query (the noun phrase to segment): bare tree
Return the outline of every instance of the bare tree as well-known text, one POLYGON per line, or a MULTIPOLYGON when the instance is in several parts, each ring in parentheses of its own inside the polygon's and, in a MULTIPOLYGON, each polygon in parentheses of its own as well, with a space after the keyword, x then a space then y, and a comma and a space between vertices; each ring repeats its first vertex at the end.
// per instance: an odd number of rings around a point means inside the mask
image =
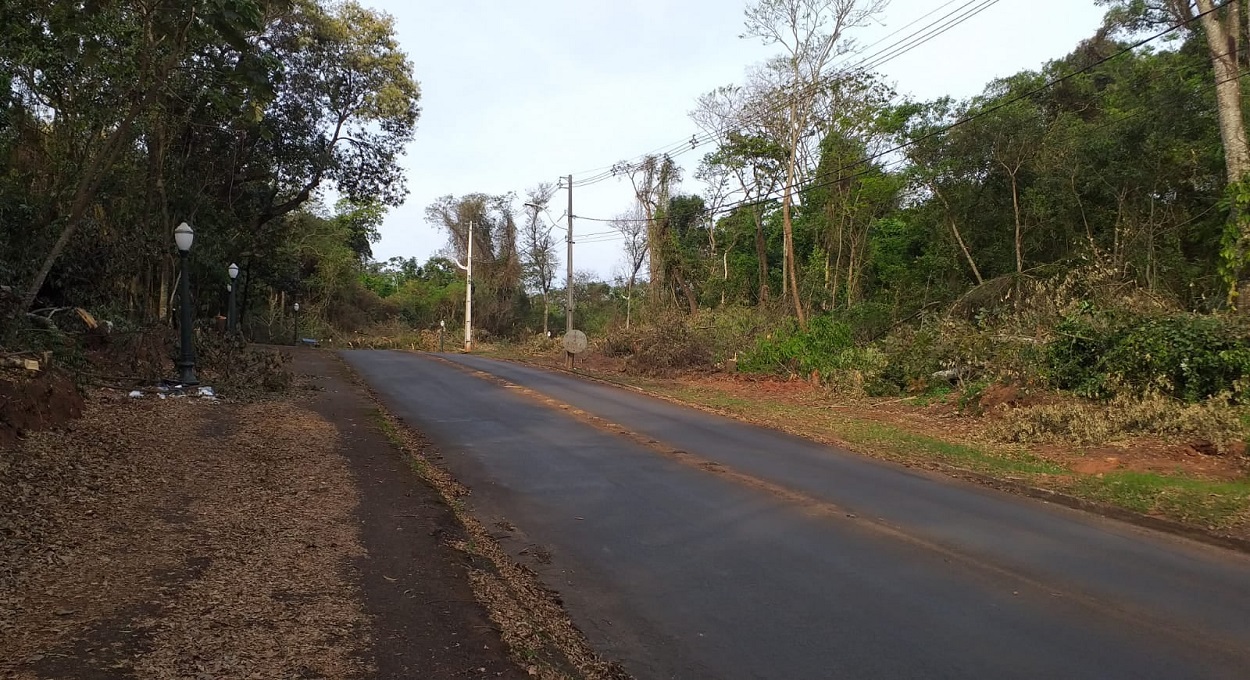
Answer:
POLYGON ((780 46, 784 53, 768 65, 774 72, 785 77, 777 94, 784 96, 786 118, 785 139, 788 155, 783 200, 784 259, 791 297, 800 326, 806 328, 806 319, 799 291, 791 212, 795 190, 798 184, 803 143, 816 114, 823 84, 835 58, 851 50, 851 44, 843 38, 845 31, 861 24, 884 9, 888 0, 758 0, 745 11, 745 37, 756 37, 766 44, 780 46))
POLYGON ((613 167, 614 174, 626 176, 631 181, 639 208, 643 211, 647 227, 646 240, 649 250, 651 291, 654 298, 658 299, 662 288, 668 283, 664 279, 665 263, 657 250, 666 239, 667 219, 658 216, 667 206, 674 186, 679 183, 681 170, 668 155, 647 155, 639 162, 622 161, 613 167))
POLYGON ((556 239, 552 235, 554 224, 543 218, 542 214, 545 210, 556 190, 555 186, 549 183, 542 183, 527 191, 526 205, 528 217, 523 227, 521 238, 522 269, 525 283, 541 293, 543 300, 543 334, 547 335, 549 331, 550 296, 556 271, 560 263, 556 239))
POLYGON ((620 233, 624 239, 623 248, 625 258, 627 311, 626 316, 626 328, 630 327, 631 319, 633 290, 637 280, 637 275, 647 260, 649 251, 647 236, 649 220, 641 209, 636 208, 620 215, 610 223, 611 227, 620 233))

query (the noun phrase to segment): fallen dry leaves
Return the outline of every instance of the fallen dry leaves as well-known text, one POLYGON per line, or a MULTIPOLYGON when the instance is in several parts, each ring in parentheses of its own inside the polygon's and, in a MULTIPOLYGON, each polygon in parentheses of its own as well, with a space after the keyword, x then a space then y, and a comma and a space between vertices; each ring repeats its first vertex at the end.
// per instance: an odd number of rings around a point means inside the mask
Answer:
POLYGON ((490 530, 465 507, 463 501, 469 491, 437 463, 437 449, 419 433, 408 428, 379 404, 379 411, 390 424, 397 444, 417 461, 420 473, 455 512, 465 531, 467 537, 452 541, 453 546, 471 557, 470 580, 476 597, 485 607, 516 660, 532 676, 550 680, 581 678, 589 680, 627 680, 630 676, 617 664, 600 657, 564 611, 557 595, 545 587, 533 571, 515 562, 499 544, 490 530))
POLYGON ((37 433, 0 459, 0 676, 188 678, 360 677, 368 672, 368 627, 351 564, 362 552, 354 522, 355 488, 344 460, 335 453, 339 437, 334 425, 288 399, 246 404, 189 400, 146 401, 111 400, 96 396, 82 419, 65 431, 37 433))

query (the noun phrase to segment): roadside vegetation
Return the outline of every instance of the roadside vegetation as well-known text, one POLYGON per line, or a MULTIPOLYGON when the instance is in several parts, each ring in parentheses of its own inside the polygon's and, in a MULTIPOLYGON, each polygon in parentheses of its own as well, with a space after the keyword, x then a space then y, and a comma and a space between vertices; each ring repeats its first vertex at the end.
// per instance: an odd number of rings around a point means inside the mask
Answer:
MULTIPOLYGON (((578 233, 621 243, 621 259, 611 276, 580 270, 566 283, 552 214, 567 185, 542 181, 518 193, 445 195, 425 208, 426 219, 447 237, 444 250, 427 259, 373 257, 384 213, 407 196, 400 159, 419 119, 420 88, 389 17, 354 3, 278 0, 78 4, 14 0, 0 11, 0 358, 57 365, 76 386, 148 384, 172 373, 179 269, 170 234, 184 220, 197 230, 188 265, 197 346, 208 378, 223 385, 282 390, 280 355, 256 354, 223 332, 232 285, 243 336, 254 342, 419 350, 461 347, 467 279, 459 265, 473 249, 474 342, 515 355, 554 357, 569 313, 593 345, 584 366, 676 396, 916 464, 928 460, 1226 530, 1247 526, 1247 439, 1250 435, 1250 270, 1250 161, 1236 45, 1248 37, 1238 18, 1246 3, 1096 1, 1108 9, 1105 26, 1058 59, 992 82, 970 98, 909 99, 875 71, 873 55, 844 55, 856 28, 877 18, 880 2, 829 0, 802 26, 790 26, 794 0, 749 2, 744 34, 774 47, 776 58, 751 67, 741 82, 717 85, 689 104, 697 133, 681 153, 639 155, 573 183, 617 182, 623 198, 615 220, 578 223, 578 233), (570 285, 575 309, 562 307, 570 285)), ((45 392, 18 368, 0 386, 40 404, 45 392)), ((6 415, 9 432, 33 429, 41 419, 6 415)))

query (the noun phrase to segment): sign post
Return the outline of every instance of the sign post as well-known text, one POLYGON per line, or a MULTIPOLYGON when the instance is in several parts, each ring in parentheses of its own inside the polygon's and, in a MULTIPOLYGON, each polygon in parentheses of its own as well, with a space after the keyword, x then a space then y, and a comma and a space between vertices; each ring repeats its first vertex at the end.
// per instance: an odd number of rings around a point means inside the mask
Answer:
POLYGON ((565 334, 562 344, 569 357, 568 368, 574 368, 574 357, 587 349, 588 345, 588 339, 583 331, 572 329, 565 334))

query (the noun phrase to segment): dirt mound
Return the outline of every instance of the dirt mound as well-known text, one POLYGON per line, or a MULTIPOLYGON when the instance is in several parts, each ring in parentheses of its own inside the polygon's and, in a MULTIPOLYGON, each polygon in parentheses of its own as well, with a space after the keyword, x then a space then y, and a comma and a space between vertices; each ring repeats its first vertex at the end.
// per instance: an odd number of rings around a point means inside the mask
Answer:
POLYGON ((0 448, 8 448, 14 445, 18 437, 28 432, 56 428, 82 415, 84 402, 72 379, 64 373, 55 370, 41 372, 32 377, 16 374, 0 375, 0 448))

